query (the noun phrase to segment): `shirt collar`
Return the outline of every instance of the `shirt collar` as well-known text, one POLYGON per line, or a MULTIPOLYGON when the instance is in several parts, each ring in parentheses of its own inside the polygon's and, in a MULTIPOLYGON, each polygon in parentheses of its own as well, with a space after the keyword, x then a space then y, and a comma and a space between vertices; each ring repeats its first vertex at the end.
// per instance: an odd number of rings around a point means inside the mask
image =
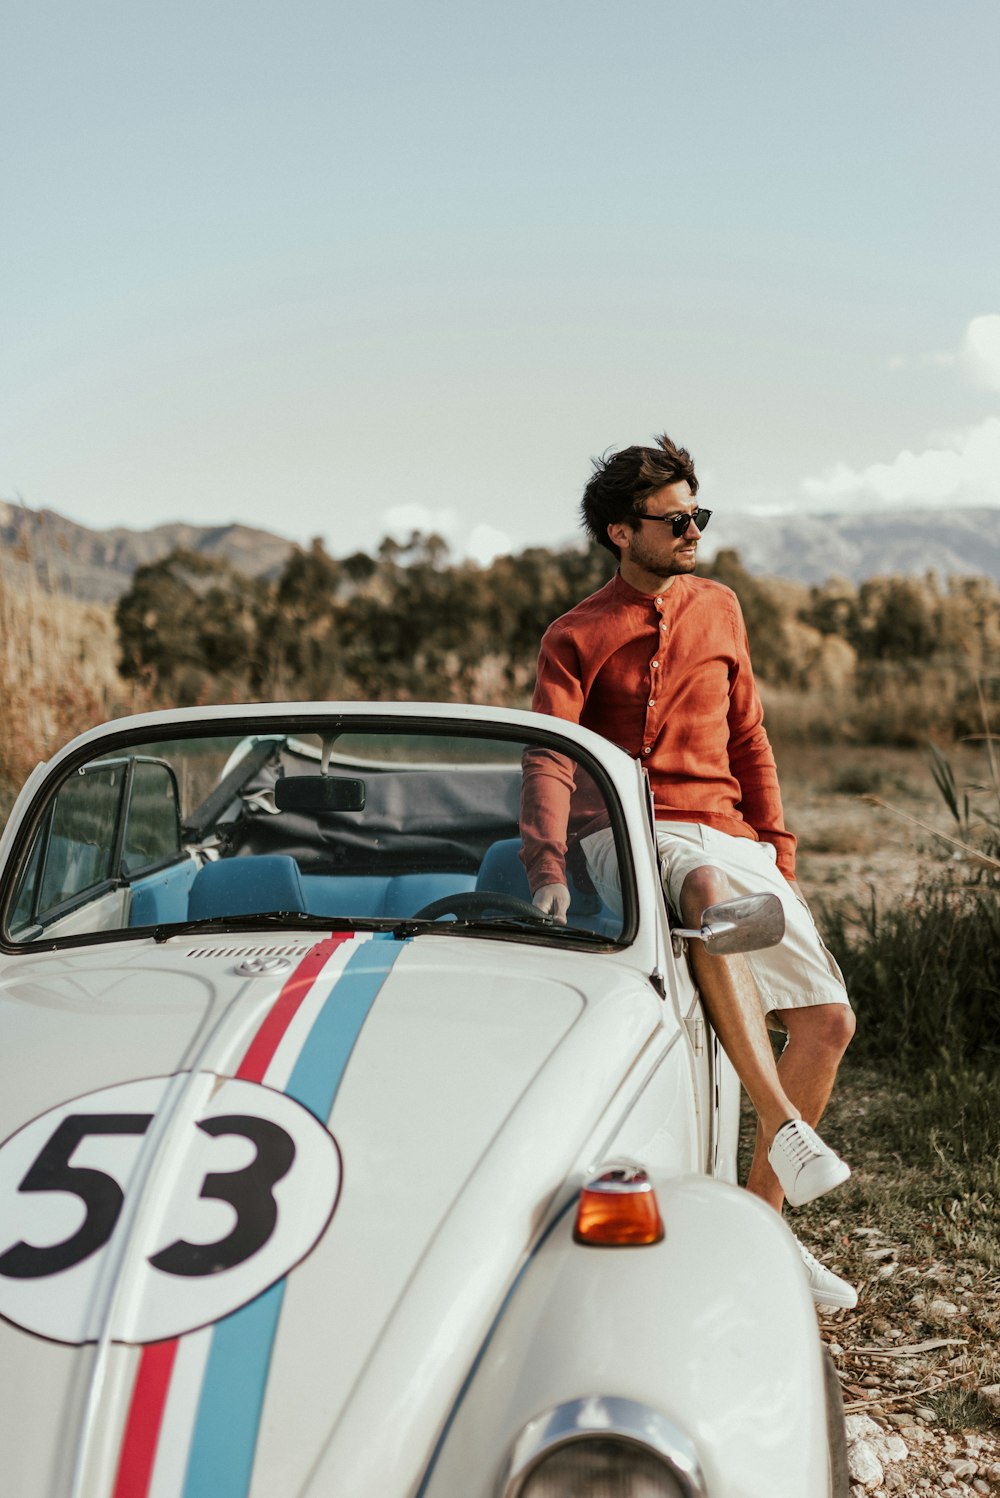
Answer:
POLYGON ((612 597, 617 601, 634 604, 638 603, 654 607, 681 583, 684 579, 684 574, 676 574, 670 587, 659 594, 646 593, 633 587, 622 578, 620 572, 616 572, 610 583, 612 597))

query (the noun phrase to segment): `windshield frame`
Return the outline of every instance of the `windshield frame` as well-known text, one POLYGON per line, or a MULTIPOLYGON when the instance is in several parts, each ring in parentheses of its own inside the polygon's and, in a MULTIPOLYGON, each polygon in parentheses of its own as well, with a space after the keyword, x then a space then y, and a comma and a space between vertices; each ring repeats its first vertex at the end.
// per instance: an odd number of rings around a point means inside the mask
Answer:
MULTIPOLYGON (((198 921, 114 928, 24 940, 12 937, 9 925, 24 872, 43 820, 51 817, 57 793, 80 768, 130 751, 129 758, 141 758, 143 745, 162 745, 168 740, 293 738, 296 734, 395 733, 414 737, 483 739, 554 750, 576 760, 593 779, 604 800, 618 850, 622 895, 622 926, 620 934, 597 943, 593 932, 565 927, 540 925, 538 931, 490 930, 488 923, 462 934, 524 944, 581 950, 620 950, 634 944, 638 928, 637 878, 625 812, 613 779, 597 757, 573 739, 535 726, 501 719, 458 719, 447 716, 372 711, 346 712, 333 707, 329 713, 305 712, 292 706, 288 712, 209 716, 173 720, 159 712, 146 723, 132 718, 127 726, 97 738, 91 733, 42 780, 20 819, 0 873, 0 953, 22 956, 122 942, 162 940, 198 929, 198 921)), ((289 916, 288 932, 413 928, 414 918, 309 917, 289 916)), ((226 917, 233 931, 244 935, 255 928, 253 916, 226 917)), ((87 896, 73 896, 60 907, 60 917, 87 903, 87 896)), ((275 933, 274 915, 261 916, 256 929, 275 933)), ((113 875, 102 887, 110 891, 129 882, 113 875)), ((428 923, 427 931, 443 929, 443 923, 428 923)))

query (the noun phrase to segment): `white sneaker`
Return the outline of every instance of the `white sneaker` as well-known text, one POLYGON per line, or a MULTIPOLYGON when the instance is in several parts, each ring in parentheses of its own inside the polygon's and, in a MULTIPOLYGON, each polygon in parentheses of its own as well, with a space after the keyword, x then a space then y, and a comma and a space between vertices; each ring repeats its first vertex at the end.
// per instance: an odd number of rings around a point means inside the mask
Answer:
POLYGON ((850 1309, 857 1305, 858 1297, 857 1292, 850 1283, 827 1268, 796 1238, 796 1243, 806 1270, 814 1302, 819 1305, 839 1308, 850 1309))
POLYGON ((787 1122, 779 1129, 768 1152, 768 1160, 790 1205, 796 1208, 822 1195, 843 1182, 850 1176, 850 1167, 824 1143, 810 1126, 799 1118, 787 1122))

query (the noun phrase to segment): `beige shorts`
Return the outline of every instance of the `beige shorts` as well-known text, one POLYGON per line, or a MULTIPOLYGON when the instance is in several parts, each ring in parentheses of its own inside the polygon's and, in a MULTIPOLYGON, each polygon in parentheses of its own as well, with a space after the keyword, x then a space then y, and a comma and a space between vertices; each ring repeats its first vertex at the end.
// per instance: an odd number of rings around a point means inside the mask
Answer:
MULTIPOLYGON (((671 908, 679 910, 681 888, 688 874, 706 865, 724 872, 736 896, 773 891, 781 900, 786 920, 786 934, 779 945, 746 955, 766 1015, 775 1016, 786 1010, 824 1004, 849 1004, 844 981, 836 961, 824 945, 807 906, 798 898, 776 866, 773 845, 732 835, 692 822, 657 822, 657 834, 664 890, 671 908)), ((609 908, 621 913, 620 883, 611 830, 603 830, 580 841, 594 883, 609 908)), ((773 1028, 785 1029, 779 1017, 770 1019, 773 1028)))

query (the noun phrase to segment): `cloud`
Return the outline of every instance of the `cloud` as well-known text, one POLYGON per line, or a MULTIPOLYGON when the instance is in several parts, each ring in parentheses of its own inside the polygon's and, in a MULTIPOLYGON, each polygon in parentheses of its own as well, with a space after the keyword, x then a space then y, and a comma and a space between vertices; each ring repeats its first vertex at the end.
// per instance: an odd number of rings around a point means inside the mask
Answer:
MULTIPOLYGON (((903 450, 895 458, 857 470, 842 461, 820 475, 803 479, 800 492, 812 506, 848 509, 875 500, 891 506, 927 506, 944 503, 975 506, 1000 504, 1000 417, 991 416, 980 422, 930 440, 922 451, 903 450)), ((965 331, 959 348, 955 354, 927 356, 935 363, 960 367, 977 383, 1000 392, 1000 314, 974 317, 965 331)))
POLYGON ((970 323, 963 338, 960 351, 961 362, 975 381, 993 390, 1000 391, 1000 315, 993 314, 974 318, 970 323))
POLYGON ((959 354, 954 351, 939 351, 920 354, 915 357, 898 355, 891 356, 887 361, 887 367, 894 371, 914 367, 918 368, 955 367, 959 362, 959 354))
POLYGON ((953 434, 947 446, 929 448, 917 453, 905 450, 890 462, 874 464, 860 471, 840 462, 823 475, 802 481, 802 493, 812 502, 842 508, 874 499, 896 506, 911 504, 924 506, 946 502, 973 505, 1000 505, 1000 418, 990 417, 981 423, 953 434))
POLYGON ((390 507, 380 517, 381 533, 406 542, 414 531, 427 535, 435 534, 444 539, 452 557, 458 560, 471 560, 483 566, 489 565, 497 556, 510 553, 513 549, 511 538, 505 533, 485 523, 470 526, 451 508, 436 510, 418 503, 409 503, 390 507))
POLYGON ((514 550, 510 537, 505 533, 482 522, 473 528, 465 542, 464 555, 483 566, 487 566, 498 556, 509 554, 514 550))
POLYGON ((379 523, 382 533, 400 541, 408 540, 410 535, 416 531, 426 535, 437 534, 448 542, 459 526, 457 514, 452 508, 433 510, 419 503, 408 503, 390 507, 383 512, 379 523))

